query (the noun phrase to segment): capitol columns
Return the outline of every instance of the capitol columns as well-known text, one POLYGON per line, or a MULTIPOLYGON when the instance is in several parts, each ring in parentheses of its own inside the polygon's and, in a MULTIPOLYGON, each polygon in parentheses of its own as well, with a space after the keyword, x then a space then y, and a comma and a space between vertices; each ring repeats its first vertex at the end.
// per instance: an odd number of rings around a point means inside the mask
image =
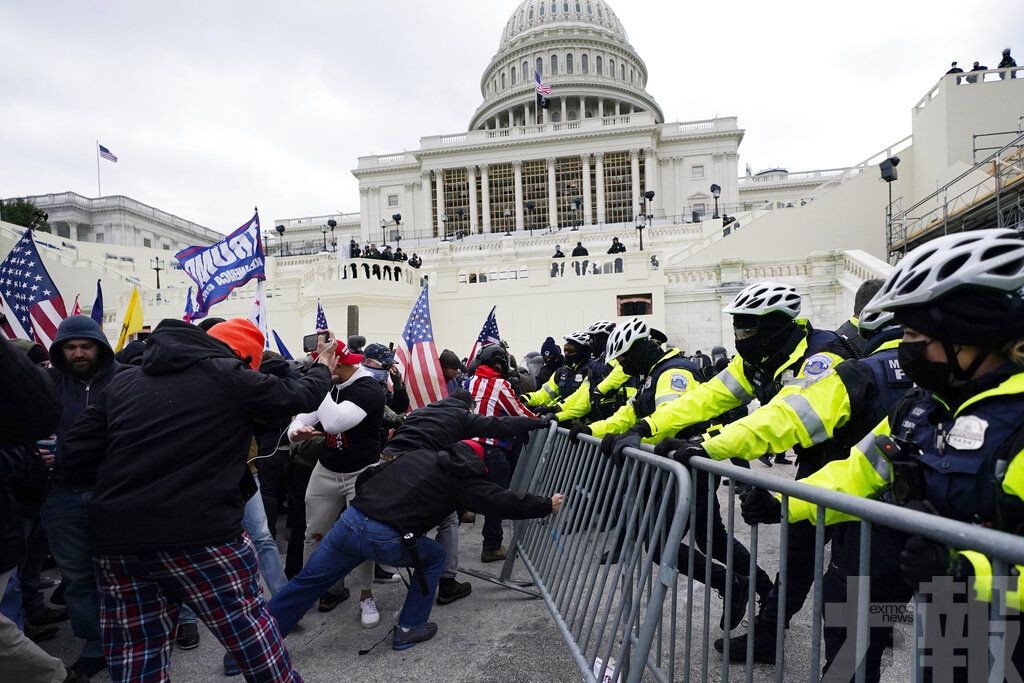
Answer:
POLYGON ((547 165, 548 185, 548 202, 549 224, 550 228, 558 228, 558 223, 556 173, 555 168, 556 158, 552 156, 546 158, 547 165))
POLYGON ((491 216, 490 203, 489 180, 489 164, 480 164, 479 166, 481 177, 482 217, 482 227, 485 234, 491 233, 491 216))
POLYGON ((422 210, 419 221, 422 225, 420 235, 422 237, 427 237, 432 235, 432 228, 433 224, 432 217, 431 184, 431 174, 429 170, 421 171, 420 177, 422 210))
POLYGON ((582 169, 582 197, 583 201, 582 205, 583 225, 590 225, 592 222, 591 199, 590 157, 589 153, 581 155, 582 169))
POLYGON ((478 212, 476 197, 476 168, 473 164, 466 167, 467 176, 469 213, 470 234, 475 234, 479 233, 478 212))
POLYGON ((658 191, 657 186, 657 173, 658 169, 653 146, 644 149, 645 179, 644 187, 645 191, 658 191))
POLYGON ((638 215, 640 211, 640 197, 642 193, 640 186, 639 157, 640 150, 637 148, 631 148, 629 152, 631 167, 631 183, 632 205, 632 216, 634 217, 638 215))
POLYGON ((605 206, 605 192, 604 179, 603 152, 596 152, 594 156, 596 165, 595 172, 597 186, 596 191, 596 197, 597 205, 596 209, 597 221, 598 225, 603 225, 606 219, 605 206))
POLYGON ((524 228, 524 200, 522 174, 522 160, 513 160, 514 176, 514 196, 515 218, 515 227, 516 231, 522 231, 524 228))
POLYGON ((369 240, 370 231, 369 218, 369 209, 368 196, 369 190, 367 186, 361 185, 359 188, 360 214, 360 223, 361 241, 365 243, 369 240))
POLYGON ((445 213, 444 186, 444 173, 443 169, 437 169, 434 171, 435 181, 437 224, 438 230, 442 238, 447 238, 447 221, 442 221, 440 217, 445 213))

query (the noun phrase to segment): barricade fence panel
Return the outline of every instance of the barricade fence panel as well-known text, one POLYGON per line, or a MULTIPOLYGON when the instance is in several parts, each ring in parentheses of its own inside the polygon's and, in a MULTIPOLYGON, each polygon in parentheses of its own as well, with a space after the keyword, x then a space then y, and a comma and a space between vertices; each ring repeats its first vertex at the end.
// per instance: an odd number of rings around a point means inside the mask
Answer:
POLYGON ((544 495, 565 494, 561 513, 547 519, 516 522, 502 578, 510 578, 515 561, 520 560, 550 611, 585 681, 690 680, 870 680, 872 670, 886 680, 953 680, 954 667, 969 661, 972 668, 954 680, 1021 680, 1013 654, 1020 635, 1020 615, 1005 606, 1004 598, 1018 583, 1010 568, 1024 562, 1024 538, 888 504, 809 486, 775 474, 695 457, 688 468, 644 450, 627 449, 620 465, 599 453, 599 440, 585 435, 573 443, 565 429, 553 427, 541 438, 533 438, 519 459, 511 488, 544 495), (969 586, 939 575, 915 592, 901 580, 897 559, 906 537, 920 536, 959 550, 976 550, 992 560, 992 601, 987 603, 967 598, 969 586), (754 486, 781 495, 782 518, 776 529, 748 525, 739 518, 738 493, 754 486), (815 520, 788 523, 789 497, 817 505, 815 520), (825 508, 848 514, 859 520, 826 526, 825 508), (754 632, 769 623, 767 643, 754 632), (827 660, 833 663, 823 679, 822 668, 827 660))

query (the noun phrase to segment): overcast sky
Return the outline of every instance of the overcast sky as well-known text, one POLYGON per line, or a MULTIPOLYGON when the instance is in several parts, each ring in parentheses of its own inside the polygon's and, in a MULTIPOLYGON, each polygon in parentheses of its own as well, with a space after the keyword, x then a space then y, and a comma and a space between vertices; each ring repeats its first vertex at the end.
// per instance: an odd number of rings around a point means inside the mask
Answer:
MULTIPOLYGON (((119 156, 119 163, 102 162, 103 194, 124 194, 225 233, 243 223, 257 204, 265 226, 274 219, 358 210, 357 183, 350 173, 358 156, 417 149, 422 136, 464 131, 481 98, 479 79, 517 2, 491 0, 242 2, 33 2, 0 0, 0 197, 70 191, 93 197, 97 192, 95 139, 119 156)), ((854 164, 910 133, 910 108, 957 58, 966 69, 975 58, 994 68, 1003 47, 1024 36, 1024 3, 1017 1, 801 1, 685 2, 678 0, 612 0, 611 4, 649 70, 648 88, 670 121, 736 115, 746 132, 739 165, 805 170, 854 164)))

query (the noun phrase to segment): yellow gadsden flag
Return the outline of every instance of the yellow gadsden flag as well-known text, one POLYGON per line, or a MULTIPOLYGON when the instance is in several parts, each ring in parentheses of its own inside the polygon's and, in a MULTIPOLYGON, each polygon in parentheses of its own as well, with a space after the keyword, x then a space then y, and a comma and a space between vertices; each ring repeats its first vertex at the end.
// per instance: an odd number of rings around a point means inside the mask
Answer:
POLYGON ((115 352, 121 351, 130 335, 134 334, 141 331, 143 326, 143 313, 138 288, 133 288, 126 310, 118 341, 115 347, 115 352))

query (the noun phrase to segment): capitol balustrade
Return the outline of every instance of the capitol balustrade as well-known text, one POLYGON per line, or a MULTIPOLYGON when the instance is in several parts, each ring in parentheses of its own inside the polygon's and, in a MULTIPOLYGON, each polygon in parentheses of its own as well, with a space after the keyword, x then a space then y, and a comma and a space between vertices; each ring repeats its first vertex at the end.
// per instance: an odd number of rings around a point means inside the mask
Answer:
POLYGON ((419 288, 427 278, 427 274, 418 269, 408 266, 407 262, 384 261, 377 259, 352 258, 341 261, 330 258, 320 258, 305 268, 300 278, 303 290, 317 283, 327 281, 348 281, 354 286, 370 285, 375 288, 382 286, 392 286, 406 288, 419 288))

